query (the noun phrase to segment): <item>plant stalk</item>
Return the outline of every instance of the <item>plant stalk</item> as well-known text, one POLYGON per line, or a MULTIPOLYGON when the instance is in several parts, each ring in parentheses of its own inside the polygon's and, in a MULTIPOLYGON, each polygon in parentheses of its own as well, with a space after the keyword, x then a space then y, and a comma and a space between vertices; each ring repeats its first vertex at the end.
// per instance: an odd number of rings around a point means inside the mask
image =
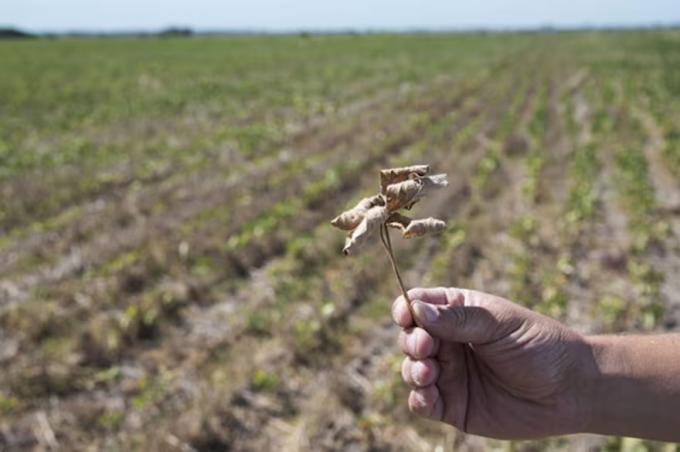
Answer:
POLYGON ((400 274, 394 255, 390 237, 389 229, 387 224, 383 223, 380 228, 380 237, 389 259, 398 284, 404 298, 407 304, 410 313, 415 322, 416 317, 412 307, 412 302, 409 297, 400 274))

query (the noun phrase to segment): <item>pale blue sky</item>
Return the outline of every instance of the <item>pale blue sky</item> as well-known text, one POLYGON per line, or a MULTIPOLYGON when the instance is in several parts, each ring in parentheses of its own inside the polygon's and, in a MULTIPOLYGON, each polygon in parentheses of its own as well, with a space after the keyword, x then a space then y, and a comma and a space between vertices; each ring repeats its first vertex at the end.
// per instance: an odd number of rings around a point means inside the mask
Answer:
POLYGON ((173 25, 189 26, 198 29, 244 29, 282 31, 309 29, 407 29, 411 28, 450 29, 479 27, 523 28, 549 25, 561 27, 587 26, 642 25, 680 23, 680 0, 457 0, 348 0, 338 1, 316 0, 52 0, 0 0, 0 25, 11 25, 35 31, 95 30, 109 31, 132 30, 151 30, 173 25))

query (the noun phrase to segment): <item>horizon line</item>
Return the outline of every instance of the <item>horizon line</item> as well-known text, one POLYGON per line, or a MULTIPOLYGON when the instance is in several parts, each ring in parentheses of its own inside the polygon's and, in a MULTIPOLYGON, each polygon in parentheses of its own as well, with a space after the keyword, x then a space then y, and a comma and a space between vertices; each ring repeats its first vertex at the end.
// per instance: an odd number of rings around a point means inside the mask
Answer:
POLYGON ((157 34, 170 30, 186 30, 196 35, 281 35, 314 34, 322 35, 331 34, 431 34, 494 32, 496 33, 521 32, 560 31, 600 31, 669 29, 680 28, 680 21, 666 22, 659 21, 634 24, 608 24, 604 23, 596 24, 585 23, 577 25, 558 25, 549 23, 529 26, 515 26, 511 25, 499 26, 481 26, 439 27, 435 26, 373 27, 296 27, 292 28, 280 27, 194 27, 190 25, 172 24, 156 27, 117 27, 96 29, 92 28, 44 28, 40 29, 7 24, 0 24, 0 29, 10 29, 38 36, 97 35, 150 35, 157 34))

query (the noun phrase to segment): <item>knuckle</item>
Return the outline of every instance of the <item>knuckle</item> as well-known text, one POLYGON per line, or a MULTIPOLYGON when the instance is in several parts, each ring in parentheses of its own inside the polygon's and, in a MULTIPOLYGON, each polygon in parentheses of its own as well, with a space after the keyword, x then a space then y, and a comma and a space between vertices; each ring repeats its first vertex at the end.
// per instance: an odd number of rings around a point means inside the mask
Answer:
POLYGON ((428 358, 423 360, 412 363, 410 367, 412 381, 418 386, 422 387, 430 385, 436 379, 438 372, 438 368, 436 362, 433 360, 428 358))
POLYGON ((412 347, 411 352, 414 357, 419 358, 423 358, 427 357, 430 353, 432 349, 432 343, 431 336, 423 329, 418 327, 414 329, 412 333, 413 335, 412 347))
POLYGON ((422 288, 421 288, 415 287, 417 288, 411 288, 407 290, 407 295, 408 293, 409 298, 414 299, 412 298, 417 298, 422 292, 422 288))
POLYGON ((460 328, 466 325, 468 318, 468 314, 467 309, 458 307, 456 308, 452 308, 448 310, 449 323, 450 323, 455 327, 460 328))
POLYGON ((391 308, 391 312, 393 320, 397 325, 403 328, 407 327, 413 323, 406 303, 402 297, 395 300, 391 308))

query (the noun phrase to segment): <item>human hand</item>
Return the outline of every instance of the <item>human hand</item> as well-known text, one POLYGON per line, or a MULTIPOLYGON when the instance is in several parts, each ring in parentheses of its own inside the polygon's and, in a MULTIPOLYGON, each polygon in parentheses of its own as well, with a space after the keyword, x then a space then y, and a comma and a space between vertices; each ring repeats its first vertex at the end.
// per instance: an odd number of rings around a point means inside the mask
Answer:
POLYGON ((499 297, 471 290, 451 288, 418 288, 408 291, 416 318, 415 322, 403 297, 396 298, 392 308, 393 319, 402 329, 399 336, 400 347, 407 356, 402 363, 402 377, 412 388, 408 401, 411 411, 431 419, 446 422, 465 432, 502 439, 533 438, 582 431, 589 422, 588 378, 596 372, 591 350, 584 337, 556 321, 499 297))

